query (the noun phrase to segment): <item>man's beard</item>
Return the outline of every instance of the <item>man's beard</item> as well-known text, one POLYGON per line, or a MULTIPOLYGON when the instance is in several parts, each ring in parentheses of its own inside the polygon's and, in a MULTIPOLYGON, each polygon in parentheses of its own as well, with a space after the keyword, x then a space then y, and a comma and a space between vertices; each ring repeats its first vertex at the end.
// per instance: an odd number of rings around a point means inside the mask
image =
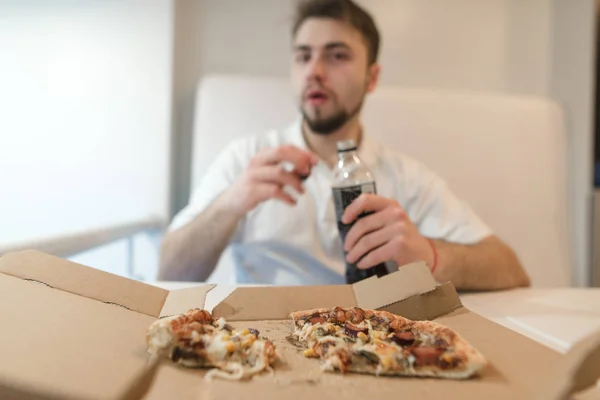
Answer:
POLYGON ((344 110, 340 110, 329 118, 323 119, 319 118, 319 112, 317 109, 315 118, 311 119, 307 114, 303 108, 302 111, 303 118, 312 132, 321 135, 328 135, 338 130, 359 113, 362 107, 363 101, 361 100, 357 107, 350 112, 344 110))

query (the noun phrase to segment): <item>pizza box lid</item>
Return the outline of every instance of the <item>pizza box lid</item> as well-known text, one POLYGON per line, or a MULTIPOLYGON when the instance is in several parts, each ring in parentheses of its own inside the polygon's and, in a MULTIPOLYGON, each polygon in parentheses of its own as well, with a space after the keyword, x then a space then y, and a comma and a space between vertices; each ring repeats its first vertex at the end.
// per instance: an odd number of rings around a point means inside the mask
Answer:
POLYGON ((192 294, 187 289, 176 294, 163 289, 87 267, 35 251, 4 254, 0 259, 0 360, 0 399, 139 399, 146 391, 158 364, 147 356, 144 337, 147 328, 161 313, 162 308, 176 298, 180 298, 179 304, 196 299, 202 307, 205 294, 212 286, 196 288, 192 294))
POLYGON ((155 399, 238 398, 247 395, 248 389, 259 390, 265 398, 311 396, 317 399, 344 396, 405 396, 425 399, 438 398, 535 399, 565 399, 569 395, 589 387, 600 373, 600 339, 585 341, 565 357, 519 334, 494 323, 464 308, 452 284, 437 285, 423 263, 410 264, 383 278, 374 278, 349 286, 239 288, 213 308, 214 315, 227 317, 233 324, 257 327, 278 342, 283 358, 274 375, 259 376, 248 382, 205 381, 202 377, 205 371, 185 369, 151 359, 145 351, 145 330, 158 317, 182 312, 190 308, 202 307, 213 285, 170 291, 107 273, 34 251, 4 254, 0 259, 0 317, 5 328, 0 331, 0 399, 155 399), (305 359, 296 349, 285 348, 284 335, 292 328, 288 316, 291 311, 336 305, 383 309, 415 319, 434 319, 455 329, 483 353, 491 363, 481 378, 465 381, 383 378, 361 375, 320 374, 314 360, 305 359))

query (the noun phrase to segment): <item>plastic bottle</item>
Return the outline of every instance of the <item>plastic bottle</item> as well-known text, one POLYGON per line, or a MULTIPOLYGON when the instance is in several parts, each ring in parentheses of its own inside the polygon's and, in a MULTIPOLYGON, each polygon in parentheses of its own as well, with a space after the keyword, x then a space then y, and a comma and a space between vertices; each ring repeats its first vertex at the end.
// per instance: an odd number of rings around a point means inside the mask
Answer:
MULTIPOLYGON (((337 143, 338 162, 334 171, 334 182, 332 186, 333 196, 338 229, 342 242, 345 243, 346 235, 356 221, 349 224, 344 224, 341 220, 347 206, 363 193, 376 193, 376 185, 372 174, 358 156, 356 142, 353 140, 342 141, 337 143)), ((380 277, 389 273, 384 263, 380 264, 368 269, 360 269, 354 264, 346 262, 346 283, 351 284, 370 277, 376 275, 380 277)), ((369 215, 371 213, 362 213, 359 218, 369 215)))

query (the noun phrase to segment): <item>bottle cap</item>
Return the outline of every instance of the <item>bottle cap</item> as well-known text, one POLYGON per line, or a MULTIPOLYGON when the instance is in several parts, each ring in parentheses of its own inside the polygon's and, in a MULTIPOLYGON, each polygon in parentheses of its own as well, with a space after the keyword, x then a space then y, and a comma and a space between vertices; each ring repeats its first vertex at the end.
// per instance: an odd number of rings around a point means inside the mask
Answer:
POLYGON ((354 151, 357 149, 356 142, 355 140, 346 140, 344 141, 338 141, 337 144, 337 152, 343 152, 354 151))

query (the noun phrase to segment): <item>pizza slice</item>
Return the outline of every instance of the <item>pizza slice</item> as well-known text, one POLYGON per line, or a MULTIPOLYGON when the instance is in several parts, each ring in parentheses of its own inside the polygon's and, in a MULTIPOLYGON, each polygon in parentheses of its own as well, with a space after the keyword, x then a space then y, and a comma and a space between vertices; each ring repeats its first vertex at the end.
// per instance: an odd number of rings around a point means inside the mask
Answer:
POLYGON ((196 368, 205 368, 216 367, 205 376, 209 379, 219 377, 232 380, 239 380, 259 373, 263 371, 272 371, 271 365, 276 359, 275 347, 271 341, 260 337, 260 333, 254 329, 237 330, 232 327, 223 319, 214 319, 207 310, 192 309, 183 314, 161 318, 153 323, 147 330, 146 339, 149 353, 161 357, 167 358, 182 366, 196 368))
POLYGON ((386 312, 356 308, 336 308, 316 309, 296 312, 291 314, 295 329, 294 334, 306 344, 305 356, 323 359, 323 369, 327 371, 354 372, 378 375, 393 375, 463 379, 472 377, 486 365, 486 360, 478 351, 459 335, 448 327, 429 321, 414 321, 386 312))

